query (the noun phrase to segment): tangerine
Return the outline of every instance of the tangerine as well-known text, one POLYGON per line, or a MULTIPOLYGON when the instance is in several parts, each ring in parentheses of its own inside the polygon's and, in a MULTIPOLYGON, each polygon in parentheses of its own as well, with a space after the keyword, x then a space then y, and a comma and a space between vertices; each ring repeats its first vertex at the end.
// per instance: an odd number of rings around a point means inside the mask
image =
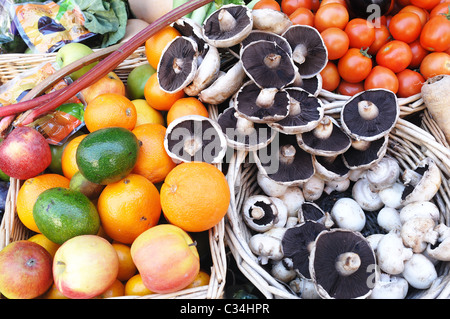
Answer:
POLYGON ((112 245, 114 249, 115 249, 119 259, 119 270, 118 274, 117 279, 121 281, 126 281, 136 274, 137 268, 134 263, 132 259, 130 250, 131 250, 130 246, 120 243, 113 243, 112 245))
POLYGON ((140 148, 137 161, 132 171, 132 173, 138 174, 144 176, 153 183, 162 182, 167 175, 176 165, 166 151, 164 147, 164 140, 166 131, 165 127, 159 124, 144 124, 137 127, 132 131, 140 142, 140 148))
POLYGON ((88 103, 85 109, 84 118, 86 128, 91 132, 98 130, 102 128, 118 126, 130 130, 132 130, 135 126, 137 118, 137 113, 134 104, 125 96, 115 93, 105 93, 98 96, 88 103))
POLYGON ((150 65, 156 70, 163 51, 167 45, 174 39, 178 36, 181 36, 181 33, 172 26, 167 26, 157 32, 152 36, 146 40, 145 45, 145 51, 147 59, 150 65))
POLYGON ((131 244, 138 235, 158 223, 161 213, 160 195, 155 185, 146 178, 137 174, 129 174, 128 176, 117 182, 109 184, 103 190, 98 199, 97 207, 101 222, 105 232, 110 238, 124 244, 131 244))
POLYGON ((177 100, 185 96, 184 89, 173 93, 170 93, 163 91, 158 82, 157 73, 154 73, 147 81, 144 89, 144 93, 145 99, 151 107, 157 110, 164 111, 168 111, 177 100))
POLYGON ((125 295, 132 295, 143 296, 151 294, 153 294, 153 292, 146 287, 143 283, 141 275, 138 273, 129 279, 125 284, 125 295))
POLYGON ((208 110, 202 102, 195 97, 185 97, 177 100, 172 106, 169 110, 167 114, 167 126, 174 120, 183 116, 190 115, 200 115, 205 117, 209 116, 208 110))
POLYGON ((33 231, 41 234, 36 224, 33 215, 33 207, 39 195, 46 190, 55 187, 62 187, 69 188, 70 180, 64 176, 58 174, 50 173, 48 174, 43 174, 26 180, 20 188, 17 197, 17 202, 16 207, 18 216, 24 226, 33 231))
POLYGON ((112 285, 107 288, 104 292, 93 298, 96 299, 103 299, 115 297, 124 296, 125 292, 125 286, 120 280, 116 279, 112 284, 112 285))
POLYGON ((192 283, 188 285, 185 289, 194 288, 196 287, 208 285, 210 280, 210 275, 204 271, 200 270, 192 283))
POLYGON ((79 171, 78 166, 76 162, 76 153, 78 146, 83 139, 87 136, 87 134, 83 134, 76 137, 70 141, 64 149, 61 158, 61 165, 63 174, 66 178, 71 179, 75 173, 79 171))
POLYGON ((38 299, 69 299, 69 298, 63 295, 58 289, 55 283, 52 284, 52 285, 46 293, 39 297, 41 298, 38 299))
POLYGON ((230 200, 230 192, 227 181, 224 175, 218 168, 211 164, 203 162, 185 162, 175 167, 167 176, 161 188, 160 194, 163 213, 166 219, 171 223, 189 232, 199 232, 207 230, 213 227, 220 222, 227 212, 230 200))

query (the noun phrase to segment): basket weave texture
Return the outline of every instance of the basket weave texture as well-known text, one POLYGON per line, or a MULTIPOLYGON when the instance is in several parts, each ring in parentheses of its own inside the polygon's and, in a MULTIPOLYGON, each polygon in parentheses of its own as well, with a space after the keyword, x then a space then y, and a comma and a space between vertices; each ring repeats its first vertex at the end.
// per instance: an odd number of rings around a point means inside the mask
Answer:
MULTIPOLYGON (((152 294, 144 296, 130 296, 116 297, 123 299, 216 299, 223 298, 227 265, 224 239, 225 229, 225 219, 209 230, 209 243, 212 261, 212 266, 210 270, 210 280, 208 285, 183 290, 167 294, 152 294)), ((17 195, 23 181, 11 177, 10 182, 10 187, 7 195, 5 211, 0 227, 0 250, 10 243, 19 240, 27 239, 34 234, 31 230, 27 229, 22 223, 18 217, 16 209, 16 203, 17 195)), ((8 54, 0 55, 0 86, 25 71, 44 62, 54 62, 56 54, 52 53, 49 54, 8 54)), ((141 46, 118 66, 114 71, 121 79, 125 84, 128 75, 133 69, 141 65, 148 63, 145 54, 145 48, 141 46)), ((220 169, 220 164, 215 165, 220 169)))
MULTIPOLYGON (((394 128, 389 134, 389 138, 387 154, 397 159, 401 169, 415 169, 420 161, 427 157, 431 157, 439 166, 442 178, 442 183, 438 192, 432 200, 440 210, 440 222, 450 226, 450 189, 449 185, 450 171, 450 148, 441 130, 426 109, 421 94, 397 100, 400 106, 400 118, 394 128), (421 124, 415 125, 410 119, 419 116, 421 124)), ((301 298, 301 295, 293 291, 289 285, 278 280, 271 275, 269 267, 261 265, 257 257, 251 250, 248 243, 254 232, 248 228, 243 218, 242 209, 245 200, 250 196, 263 193, 257 181, 257 175, 258 169, 256 164, 250 163, 248 151, 239 151, 235 151, 228 168, 227 177, 232 195, 232 199, 227 217, 225 239, 236 261, 238 267, 245 275, 261 292, 266 298, 289 299, 301 298)), ((406 298, 423 299, 445 299, 450 298, 450 262, 440 262, 436 267, 438 277, 428 289, 409 289, 406 298)), ((341 109, 348 97, 322 90, 319 95, 324 105, 325 113, 338 119, 341 109)), ((379 229, 376 219, 368 217, 366 227, 379 229)))

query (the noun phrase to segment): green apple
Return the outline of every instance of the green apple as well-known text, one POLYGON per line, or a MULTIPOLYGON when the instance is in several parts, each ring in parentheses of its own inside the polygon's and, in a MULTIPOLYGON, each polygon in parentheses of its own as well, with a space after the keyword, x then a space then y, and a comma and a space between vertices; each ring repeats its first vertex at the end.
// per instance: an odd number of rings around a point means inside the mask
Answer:
POLYGON ((129 74, 127 80, 127 93, 130 100, 140 99, 144 98, 144 88, 146 83, 150 76, 156 72, 156 71, 151 65, 147 63, 139 66, 133 69, 129 74))
MULTIPOLYGON (((82 43, 71 42, 65 45, 61 48, 58 51, 55 58, 58 65, 61 68, 94 52, 90 47, 82 43)), ((74 80, 76 80, 87 72, 96 65, 99 61, 96 61, 70 74, 70 77, 74 80)))

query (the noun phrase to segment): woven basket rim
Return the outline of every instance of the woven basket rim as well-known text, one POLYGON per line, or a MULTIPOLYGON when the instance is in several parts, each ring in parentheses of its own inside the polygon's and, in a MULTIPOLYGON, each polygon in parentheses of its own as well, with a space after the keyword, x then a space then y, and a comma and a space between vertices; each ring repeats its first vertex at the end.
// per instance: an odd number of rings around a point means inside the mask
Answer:
MULTIPOLYGON (((210 271, 210 280, 208 285, 194 288, 181 290, 170 294, 154 294, 143 296, 124 296, 119 298, 124 299, 170 299, 174 298, 189 299, 220 299, 224 297, 227 267, 227 261, 224 237, 225 237, 225 218, 209 230, 209 242, 212 260, 212 265, 210 271)), ((10 242, 29 238, 33 232, 27 229, 21 222, 17 215, 16 206, 16 199, 20 186, 21 181, 11 177, 6 202, 5 212, 0 225, 0 250, 4 248, 10 242)), ((13 78, 22 72, 44 62, 53 62, 57 53, 51 53, 43 54, 6 54, 0 55, 0 86, 4 82, 13 78)), ((118 66, 114 71, 125 84, 128 74, 136 67, 148 63, 145 53, 145 47, 141 46, 118 66)), ((216 164, 216 167, 221 168, 221 164, 216 164)))

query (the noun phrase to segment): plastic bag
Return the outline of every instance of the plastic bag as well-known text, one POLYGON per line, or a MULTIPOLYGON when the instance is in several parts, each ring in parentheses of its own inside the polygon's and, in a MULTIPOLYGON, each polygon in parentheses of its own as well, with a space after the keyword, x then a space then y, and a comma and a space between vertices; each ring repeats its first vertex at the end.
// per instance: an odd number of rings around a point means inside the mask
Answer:
POLYGON ((95 33, 91 32, 84 27, 85 19, 80 9, 76 5, 66 6, 62 6, 52 1, 48 1, 43 3, 28 2, 15 4, 16 3, 9 3, 9 12, 19 33, 23 40, 34 53, 48 53, 56 51, 66 43, 75 42, 79 42, 96 35, 95 33))

